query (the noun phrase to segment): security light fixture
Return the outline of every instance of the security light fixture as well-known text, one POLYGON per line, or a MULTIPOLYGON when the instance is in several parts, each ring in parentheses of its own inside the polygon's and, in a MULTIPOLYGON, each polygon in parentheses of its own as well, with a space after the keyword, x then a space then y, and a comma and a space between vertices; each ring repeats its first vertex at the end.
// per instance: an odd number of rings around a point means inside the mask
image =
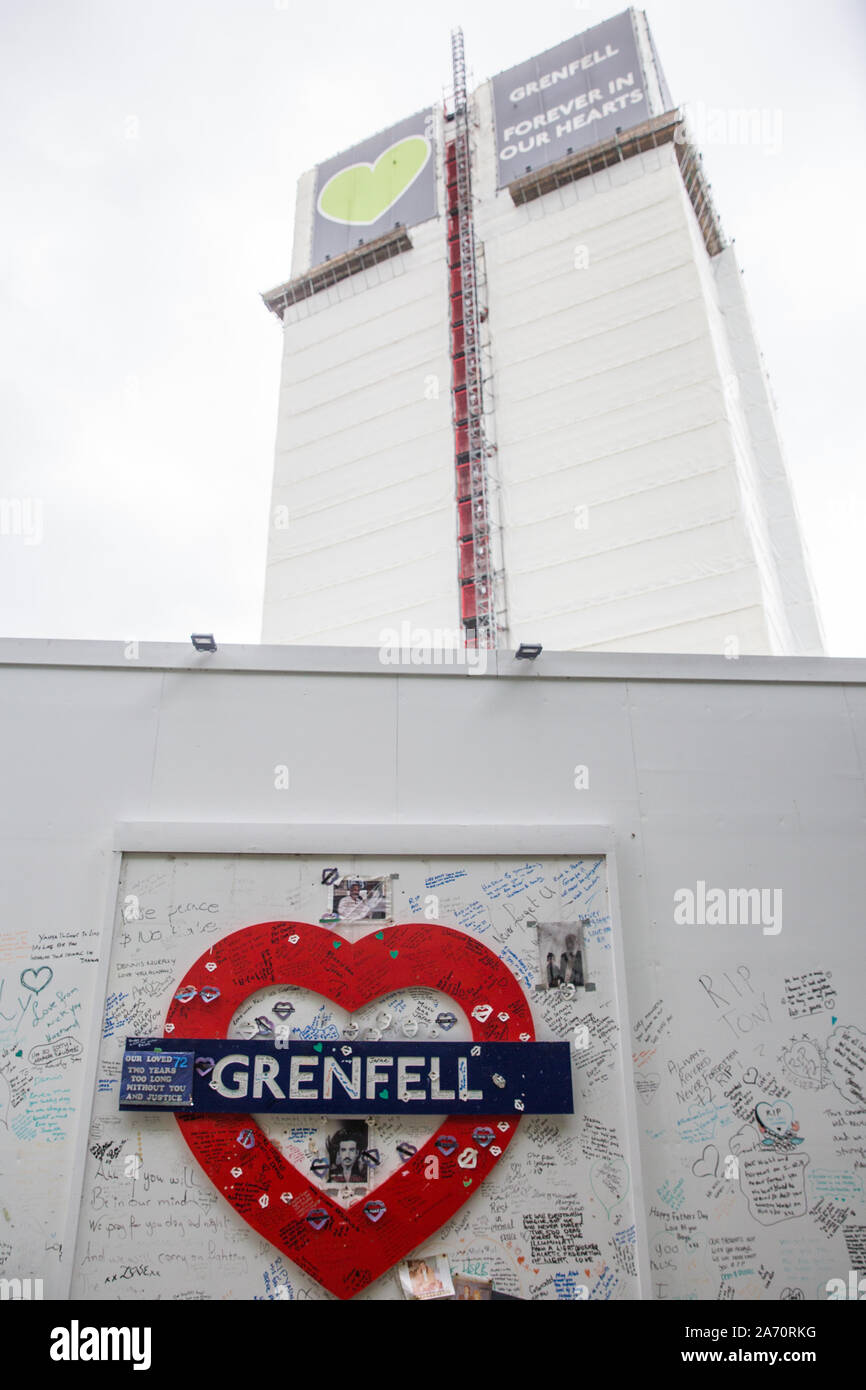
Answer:
POLYGON ((541 643, 521 643, 518 648, 516 654, 516 659, 521 660, 535 660, 541 653, 543 649, 541 643))
POLYGON ((191 635, 191 640, 195 650, 201 652, 216 652, 217 646, 213 634, 196 633, 191 635))

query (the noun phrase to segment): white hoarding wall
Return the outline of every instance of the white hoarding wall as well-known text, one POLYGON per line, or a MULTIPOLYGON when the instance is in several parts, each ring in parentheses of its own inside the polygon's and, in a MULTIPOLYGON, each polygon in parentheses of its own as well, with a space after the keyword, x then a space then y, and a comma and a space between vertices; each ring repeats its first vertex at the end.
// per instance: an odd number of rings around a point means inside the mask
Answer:
MULTIPOLYGON (((245 925, 289 916, 322 925, 324 851, 295 844, 314 832, 342 873, 392 877, 394 918, 446 926, 494 954, 526 993, 539 1039, 564 1039, 585 1022, 590 1047, 572 1057, 577 1101, 573 1119, 526 1115, 499 1166, 426 1249, 493 1278, 505 1292, 551 1299, 633 1299, 641 1249, 646 1250, 644 1294, 657 1299, 801 1300, 827 1297, 827 1282, 864 1267, 866 1149, 866 1018, 859 910, 866 888, 861 829, 866 815, 866 704, 862 662, 543 654, 528 677, 502 652, 482 675, 385 668, 356 654, 226 650, 206 658, 142 646, 136 664, 112 644, 9 643, 5 647, 3 753, 7 793, 0 811, 5 916, 0 941, 0 1279, 43 1278, 46 1297, 87 1296, 299 1297, 321 1296, 288 1255, 256 1235, 187 1155, 173 1119, 119 1113, 115 1097, 121 1036, 158 1030, 189 963, 245 925), (588 992, 535 991, 547 954, 529 921, 585 922, 588 992), (139 848, 115 868, 110 827, 136 818, 139 848), (609 827, 608 896, 587 878, 602 825, 609 827), (210 847, 183 851, 205 821, 210 847)), ((369 1007, 431 1028, 441 1005, 419 984, 369 1007)), ((345 1026, 341 1013, 292 989, 293 1025, 309 1035, 345 1026)), ((303 1160, 319 1126, 273 1121, 275 1141, 303 1160)), ((279 992, 238 1012, 233 1028, 275 1016, 279 992)), ((390 1275, 361 1297, 401 1297, 390 1275)))

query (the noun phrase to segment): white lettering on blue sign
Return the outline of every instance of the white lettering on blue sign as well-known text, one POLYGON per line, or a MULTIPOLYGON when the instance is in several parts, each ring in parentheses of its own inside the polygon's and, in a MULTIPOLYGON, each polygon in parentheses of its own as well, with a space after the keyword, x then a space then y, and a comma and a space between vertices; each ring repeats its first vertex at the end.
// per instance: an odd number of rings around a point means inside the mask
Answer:
MULTIPOLYGON (((441 1087, 441 1062, 439 1057, 409 1056, 354 1056, 348 1070, 332 1055, 296 1054, 289 1059, 288 1096, 299 1101, 333 1100, 335 1080, 349 1099, 359 1100, 363 1091, 367 1100, 376 1100, 381 1089, 387 1089, 392 1083, 395 1070, 397 1096, 403 1102, 454 1101, 455 1090, 441 1087), (428 1068, 426 1078, 422 1071, 426 1064, 428 1068)), ((281 1063, 274 1057, 259 1052, 252 1058, 242 1053, 230 1053, 219 1060, 213 1068, 210 1085, 221 1096, 231 1099, 261 1099, 265 1090, 277 1100, 285 1099, 286 1094, 279 1082, 281 1063), (250 1064, 252 1060, 252 1084, 250 1088, 250 1064)), ((483 1091, 469 1087, 468 1058, 457 1058, 458 1091, 461 1102, 483 1100, 483 1091)))

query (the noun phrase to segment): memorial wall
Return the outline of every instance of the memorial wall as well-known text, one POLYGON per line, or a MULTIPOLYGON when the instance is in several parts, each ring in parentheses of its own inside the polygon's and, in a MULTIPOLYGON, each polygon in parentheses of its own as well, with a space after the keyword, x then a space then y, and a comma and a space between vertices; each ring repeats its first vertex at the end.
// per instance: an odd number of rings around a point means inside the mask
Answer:
POLYGON ((499 652, 485 669, 382 665, 375 652, 234 647, 205 657, 182 647, 143 647, 134 661, 110 643, 3 642, 4 906, 0 956, 0 1279, 43 1280, 45 1296, 88 1300, 510 1298, 526 1300, 798 1300, 830 1297, 831 1281, 863 1269, 866 1234, 866 1020, 857 906, 863 896, 866 714, 862 662, 544 654, 532 668, 499 652))

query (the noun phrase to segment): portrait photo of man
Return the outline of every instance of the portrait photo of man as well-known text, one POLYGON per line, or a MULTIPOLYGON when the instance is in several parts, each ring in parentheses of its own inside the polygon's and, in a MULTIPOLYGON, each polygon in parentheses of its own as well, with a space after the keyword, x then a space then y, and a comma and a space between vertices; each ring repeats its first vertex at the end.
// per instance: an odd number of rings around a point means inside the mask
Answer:
POLYGON ((368 1180, 368 1165, 363 1155, 367 1147, 367 1126, 363 1124, 344 1124, 326 1140, 329 1161, 328 1182, 343 1184, 366 1184, 368 1180))
POLYGON ((332 911, 342 923, 350 923, 368 921, 384 922, 389 918, 387 888, 388 884, 386 879, 363 880, 359 878, 345 878, 333 885, 332 902, 332 911))

